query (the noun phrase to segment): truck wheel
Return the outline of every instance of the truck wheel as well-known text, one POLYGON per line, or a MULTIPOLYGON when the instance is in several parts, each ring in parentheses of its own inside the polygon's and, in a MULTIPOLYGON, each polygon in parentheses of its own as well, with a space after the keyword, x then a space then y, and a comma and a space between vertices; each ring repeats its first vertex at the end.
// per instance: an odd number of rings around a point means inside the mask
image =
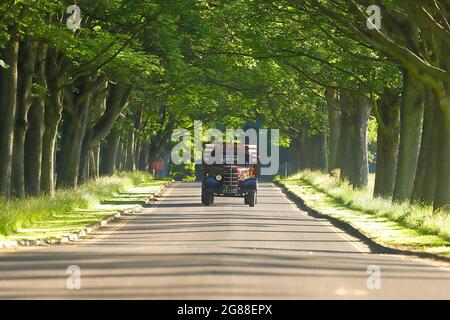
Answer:
POLYGON ((207 201, 205 189, 204 191, 202 188, 201 201, 203 205, 207 205, 207 201))
POLYGON ((203 203, 206 207, 207 206, 211 205, 214 201, 214 196, 212 192, 202 190, 202 205, 203 203))
POLYGON ((257 202, 257 193, 256 191, 252 191, 247 195, 246 200, 247 204, 251 207, 255 207, 255 206, 257 202))

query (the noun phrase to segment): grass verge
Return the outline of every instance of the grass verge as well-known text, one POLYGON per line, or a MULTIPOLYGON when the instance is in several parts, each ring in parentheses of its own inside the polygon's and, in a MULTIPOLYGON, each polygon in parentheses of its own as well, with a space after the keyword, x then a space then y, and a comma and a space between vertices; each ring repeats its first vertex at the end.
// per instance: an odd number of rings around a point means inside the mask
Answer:
POLYGON ((104 177, 87 183, 75 189, 60 190, 53 196, 32 197, 24 199, 0 199, 0 240, 43 240, 59 238, 78 232, 100 221, 104 218, 142 203, 160 186, 167 182, 163 180, 153 180, 151 176, 145 173, 136 172, 132 173, 120 173, 111 177, 104 177))
POLYGON ((378 243, 396 248, 450 255, 450 212, 433 212, 431 206, 413 205, 406 203, 392 203, 389 199, 373 198, 373 177, 371 177, 369 187, 365 189, 354 190, 349 184, 322 172, 314 171, 304 171, 286 179, 278 181, 289 190, 301 198, 307 206, 323 214, 328 215, 348 223, 378 243))

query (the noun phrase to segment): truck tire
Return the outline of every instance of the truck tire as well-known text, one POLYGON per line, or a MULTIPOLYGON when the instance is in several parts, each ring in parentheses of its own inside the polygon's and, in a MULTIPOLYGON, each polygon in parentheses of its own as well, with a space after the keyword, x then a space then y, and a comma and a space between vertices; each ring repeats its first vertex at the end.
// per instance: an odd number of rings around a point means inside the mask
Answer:
POLYGON ((206 205, 207 202, 206 199, 205 191, 202 189, 201 200, 202 204, 205 205, 206 205))
POLYGON ((202 189, 202 204, 206 206, 208 206, 214 203, 214 196, 212 192, 206 191, 202 189))
POLYGON ((253 191, 248 193, 245 199, 246 199, 246 204, 247 204, 251 207, 255 207, 257 203, 257 192, 255 191, 253 191))

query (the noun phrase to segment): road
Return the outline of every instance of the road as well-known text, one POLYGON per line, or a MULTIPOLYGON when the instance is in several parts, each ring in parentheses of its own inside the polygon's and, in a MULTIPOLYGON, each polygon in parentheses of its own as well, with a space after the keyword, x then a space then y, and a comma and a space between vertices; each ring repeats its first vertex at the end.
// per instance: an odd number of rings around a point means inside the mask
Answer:
POLYGON ((450 299, 450 265, 406 256, 373 254, 363 243, 332 226, 327 220, 312 218, 297 208, 272 184, 261 184, 258 207, 251 208, 243 204, 243 198, 218 198, 212 207, 203 207, 200 203, 200 185, 195 183, 182 183, 170 187, 155 205, 148 206, 140 215, 125 217, 97 231, 81 241, 63 246, 28 248, 0 253, 0 298, 89 299, 301 299, 450 299), (81 289, 72 291, 67 288, 67 268, 71 265, 79 266, 81 273, 81 289), (367 269, 370 265, 380 269, 380 281, 368 281, 367 269))

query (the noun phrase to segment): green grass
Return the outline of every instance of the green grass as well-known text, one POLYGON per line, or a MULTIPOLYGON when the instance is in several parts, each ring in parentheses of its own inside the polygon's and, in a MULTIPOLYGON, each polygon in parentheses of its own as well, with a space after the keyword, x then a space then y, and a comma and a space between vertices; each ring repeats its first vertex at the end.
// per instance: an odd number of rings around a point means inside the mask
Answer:
POLYGON ((0 199, 0 240, 21 240, 58 238, 81 230, 98 222, 104 218, 125 209, 136 206, 141 203, 162 184, 167 182, 163 180, 152 180, 151 176, 145 173, 134 172, 136 173, 121 173, 111 177, 104 177, 87 183, 75 189, 60 190, 53 196, 32 197, 24 199, 0 199))
POLYGON ((450 211, 433 212, 432 206, 414 205, 407 203, 392 203, 389 199, 373 198, 374 175, 370 176, 369 187, 365 189, 354 189, 347 183, 342 181, 336 177, 317 171, 304 171, 280 181, 289 190, 302 198, 306 205, 322 213, 342 220, 350 224, 378 242, 384 244, 401 248, 446 254, 450 254, 450 211))

